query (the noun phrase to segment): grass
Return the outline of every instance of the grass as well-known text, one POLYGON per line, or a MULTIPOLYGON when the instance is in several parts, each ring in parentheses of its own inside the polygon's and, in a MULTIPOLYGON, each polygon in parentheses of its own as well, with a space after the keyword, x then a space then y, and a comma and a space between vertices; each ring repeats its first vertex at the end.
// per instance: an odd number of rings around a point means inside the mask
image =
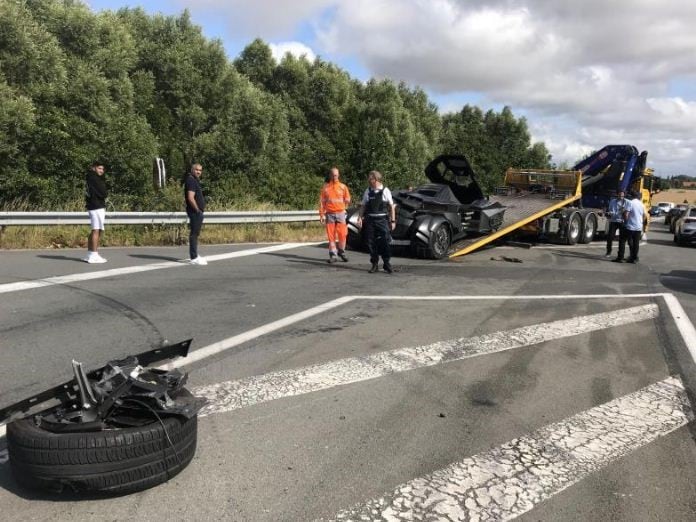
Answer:
MULTIPOLYGON (((324 227, 317 222, 213 225, 204 224, 199 241, 203 244, 214 244, 260 242, 297 242, 320 241, 325 238, 324 227)), ((0 249, 37 249, 86 248, 89 226, 67 226, 12 226, 0 227, 0 249)), ((177 246, 188 243, 188 225, 110 225, 107 218, 105 231, 102 237, 101 246, 177 246)), ((207 209, 213 211, 258 211, 287 210, 244 196, 233 201, 211 201, 207 209)), ((184 211, 180 186, 169 186, 157 195, 149 211, 184 211)), ((0 210, 29 212, 42 210, 21 200, 4 202, 0 210)), ((81 197, 62 203, 57 211, 84 211, 84 202, 81 197)), ((128 202, 114 197, 107 200, 107 211, 128 208, 128 202)))
MULTIPOLYGON (((285 223, 218 225, 204 225, 199 241, 203 244, 215 244, 257 242, 297 242, 320 241, 325 238, 324 228, 318 223, 285 223)), ((7 226, 0 234, 0 249, 37 249, 86 248, 89 226, 7 226)), ((107 220, 106 229, 102 237, 101 246, 169 246, 186 244, 188 240, 188 227, 184 225, 153 225, 131 226, 121 225, 109 226, 107 220)))

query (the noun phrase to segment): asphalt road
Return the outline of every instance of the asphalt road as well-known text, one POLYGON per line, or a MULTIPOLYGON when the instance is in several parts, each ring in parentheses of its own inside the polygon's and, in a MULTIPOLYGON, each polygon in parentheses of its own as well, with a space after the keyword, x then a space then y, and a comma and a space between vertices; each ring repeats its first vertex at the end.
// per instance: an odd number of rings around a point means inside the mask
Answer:
POLYGON ((79 500, 41 495, 21 489, 14 483, 0 437, 0 505, 7 520, 278 520, 351 519, 402 520, 464 520, 514 518, 525 520, 694 520, 696 516, 696 452, 692 402, 696 388, 695 339, 688 336, 696 320, 696 273, 693 248, 677 248, 662 225, 654 225, 637 265, 610 263, 601 244, 573 247, 493 248, 443 263, 395 257, 396 273, 369 274, 366 254, 351 252, 349 262, 328 266, 325 246, 222 245, 203 249, 212 261, 204 268, 177 262, 186 252, 181 248, 103 249, 108 265, 79 263, 82 251, 0 252, 0 408, 70 378, 70 360, 76 359, 91 367, 168 342, 194 338, 189 388, 212 401, 200 418, 198 452, 189 467, 166 484, 123 499, 79 500))

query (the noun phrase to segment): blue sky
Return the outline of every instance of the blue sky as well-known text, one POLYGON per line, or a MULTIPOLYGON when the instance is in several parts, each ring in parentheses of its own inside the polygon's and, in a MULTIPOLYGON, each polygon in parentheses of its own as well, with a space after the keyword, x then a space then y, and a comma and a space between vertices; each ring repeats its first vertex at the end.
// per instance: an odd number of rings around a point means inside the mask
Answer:
POLYGON ((442 112, 456 111, 469 102, 485 110, 510 106, 515 115, 526 117, 534 140, 545 142, 556 162, 574 163, 585 154, 611 143, 627 143, 649 152, 648 163, 661 176, 683 174, 696 175, 692 167, 696 161, 696 62, 692 57, 696 44, 696 3, 679 0, 584 0, 469 0, 174 0, 163 2, 148 0, 87 0, 93 10, 141 7, 150 13, 178 15, 186 8, 207 37, 221 39, 231 60, 254 38, 261 37, 279 55, 286 51, 318 57, 337 64, 359 79, 388 78, 424 88, 442 112))

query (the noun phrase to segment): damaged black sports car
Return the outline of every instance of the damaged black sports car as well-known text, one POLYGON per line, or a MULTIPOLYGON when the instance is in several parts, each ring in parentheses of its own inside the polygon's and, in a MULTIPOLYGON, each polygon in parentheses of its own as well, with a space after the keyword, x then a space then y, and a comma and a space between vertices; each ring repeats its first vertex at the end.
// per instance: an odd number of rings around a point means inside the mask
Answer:
MULTIPOLYGON (((447 256, 451 245, 455 242, 469 236, 487 234, 497 230, 502 224, 505 207, 497 203, 491 203, 483 193, 465 155, 441 155, 430 162, 424 170, 431 183, 422 185, 413 190, 397 190, 392 195, 397 208, 395 228, 392 233, 392 247, 407 247, 413 255, 422 258, 440 259, 447 256)), ((366 243, 357 222, 358 208, 353 208, 348 215, 348 243, 351 248, 364 250, 366 243)))

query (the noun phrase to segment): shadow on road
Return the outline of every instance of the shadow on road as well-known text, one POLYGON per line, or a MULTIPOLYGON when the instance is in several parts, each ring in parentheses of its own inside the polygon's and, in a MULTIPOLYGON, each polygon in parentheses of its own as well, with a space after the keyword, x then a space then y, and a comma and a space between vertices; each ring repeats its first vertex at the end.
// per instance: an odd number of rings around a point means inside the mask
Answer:
POLYGON ((157 255, 143 254, 129 254, 129 257, 144 259, 164 260, 169 261, 181 261, 182 257, 177 257, 157 255))
POLYGON ((84 263, 84 260, 80 257, 74 257, 62 255, 48 255, 41 254, 37 255, 37 257, 45 259, 58 260, 66 260, 73 261, 81 263, 84 263))
POLYGON ((660 275, 660 283, 671 290, 685 293, 696 294, 696 271, 678 270, 673 270, 673 271, 660 275))

